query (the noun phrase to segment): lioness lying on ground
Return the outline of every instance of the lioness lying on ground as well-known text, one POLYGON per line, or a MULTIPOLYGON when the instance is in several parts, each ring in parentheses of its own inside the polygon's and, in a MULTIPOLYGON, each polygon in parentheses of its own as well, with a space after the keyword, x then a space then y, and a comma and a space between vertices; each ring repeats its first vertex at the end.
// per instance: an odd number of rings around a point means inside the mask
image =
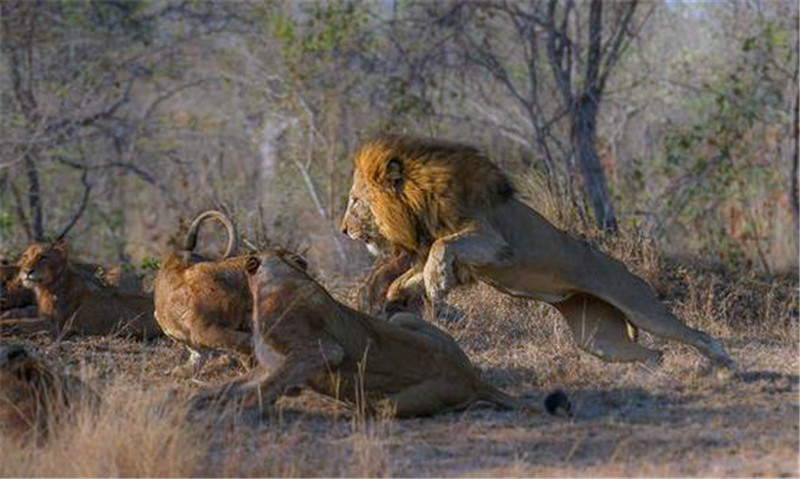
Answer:
POLYGON ((155 282, 155 297, 156 319, 163 330, 168 336, 182 344, 190 351, 190 357, 186 364, 175 369, 174 373, 199 373, 211 349, 225 349, 234 351, 247 357, 251 355, 252 332, 251 321, 252 298, 247 285, 247 279, 244 269, 245 257, 228 258, 237 250, 236 235, 233 223, 222 212, 211 210, 199 215, 193 222, 189 229, 183 251, 169 253, 164 257, 155 282), (211 261, 194 253, 200 226, 208 219, 217 219, 227 228, 229 238, 222 261, 211 261))
POLYGON ((35 294, 29 289, 24 287, 18 276, 19 268, 14 264, 10 264, 4 260, 0 265, 0 318, 14 318, 35 317, 37 313, 35 302, 35 294))
MULTIPOLYGON (((426 415, 463 409, 481 402, 504 408, 519 407, 519 401, 483 382, 466 356, 451 337, 435 327, 408 314, 397 315, 389 321, 381 321, 354 310, 334 300, 325 289, 307 274, 305 260, 289 253, 266 253, 249 257, 246 267, 253 299, 254 350, 259 366, 244 377, 216 389, 201 392, 192 400, 195 408, 205 407, 210 402, 242 399, 246 407, 268 407, 281 395, 295 394, 302 388, 308 388, 325 395, 352 402, 359 396, 369 405, 386 403, 397 417, 426 415)), ((570 411, 572 406, 561 391, 549 395, 546 406, 549 411, 570 411)))
POLYGON ((59 372, 20 344, 13 344, 0 347, 0 430, 2 434, 24 439, 31 438, 42 440, 60 424, 75 412, 76 408, 82 406, 96 406, 100 401, 96 393, 78 378, 59 372))
POLYGON ((0 329, 13 331, 25 334, 45 330, 60 334, 101 335, 116 333, 143 339, 154 338, 160 331, 153 317, 153 302, 150 296, 136 292, 111 286, 87 276, 80 266, 73 266, 68 259, 68 245, 66 240, 60 240, 53 245, 36 243, 27 248, 18 262, 19 278, 24 287, 32 289, 36 297, 38 318, 33 320, 0 320, 0 329))
POLYGON ((342 230, 353 238, 368 242, 375 248, 374 238, 379 236, 393 248, 410 252, 421 260, 392 283, 386 296, 390 302, 398 303, 422 293, 439 303, 454 286, 479 279, 510 295, 546 301, 558 308, 567 322, 577 343, 587 351, 607 360, 659 362, 662 355, 635 342, 637 328, 694 346, 717 366, 733 368, 734 363, 718 342, 703 332, 687 327, 671 314, 642 279, 628 271, 624 264, 588 244, 557 229, 539 214, 515 198, 514 189, 505 174, 480 151, 469 146, 436 140, 405 137, 385 137, 366 142, 355 155, 355 169, 347 209, 342 222, 342 230))

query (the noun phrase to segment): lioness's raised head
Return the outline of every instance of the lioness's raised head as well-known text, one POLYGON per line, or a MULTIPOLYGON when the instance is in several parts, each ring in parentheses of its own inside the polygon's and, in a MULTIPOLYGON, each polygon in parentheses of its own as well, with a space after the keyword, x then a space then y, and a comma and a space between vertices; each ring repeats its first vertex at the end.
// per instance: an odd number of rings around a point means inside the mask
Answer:
POLYGON ((479 211, 505 200, 513 195, 513 187, 505 174, 478 149, 468 145, 439 140, 401 136, 386 136, 371 140, 362 145, 355 154, 353 180, 348 201, 348 207, 342 222, 342 228, 351 238, 378 243, 378 237, 386 243, 399 246, 409 251, 421 252, 426 250, 435 238, 457 231, 479 211))
POLYGON ((26 432, 35 431, 37 439, 44 439, 50 429, 62 419, 68 419, 67 408, 85 403, 94 406, 99 399, 96 394, 78 378, 64 374, 51 367, 42 359, 21 344, 11 344, 0 347, 0 431, 13 437, 22 437, 26 432))
POLYGON ((29 288, 33 288, 37 285, 48 285, 54 283, 63 273, 67 267, 68 255, 68 245, 67 241, 62 239, 51 245, 43 243, 35 243, 29 246, 24 252, 18 261, 19 273, 19 277, 25 287, 29 288))
POLYGON ((254 254, 248 257, 245 264, 245 269, 252 282, 252 278, 259 274, 265 283, 276 285, 283 284, 294 279, 304 280, 310 278, 307 271, 308 264, 303 257, 295 253, 281 250, 257 254, 254 254))

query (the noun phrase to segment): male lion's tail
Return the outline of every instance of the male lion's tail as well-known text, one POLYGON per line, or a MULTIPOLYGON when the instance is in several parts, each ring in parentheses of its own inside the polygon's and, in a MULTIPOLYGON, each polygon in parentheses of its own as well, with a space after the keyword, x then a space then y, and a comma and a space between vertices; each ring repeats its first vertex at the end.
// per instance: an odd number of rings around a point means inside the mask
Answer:
POLYGON ((238 249, 238 241, 236 229, 232 221, 223 212, 216 210, 207 210, 197 216, 190 225, 184 245, 184 250, 193 253, 197 245, 199 229, 202 224, 205 220, 213 218, 219 221, 226 229, 228 233, 228 242, 224 253, 221 259, 226 259, 237 253, 238 249))

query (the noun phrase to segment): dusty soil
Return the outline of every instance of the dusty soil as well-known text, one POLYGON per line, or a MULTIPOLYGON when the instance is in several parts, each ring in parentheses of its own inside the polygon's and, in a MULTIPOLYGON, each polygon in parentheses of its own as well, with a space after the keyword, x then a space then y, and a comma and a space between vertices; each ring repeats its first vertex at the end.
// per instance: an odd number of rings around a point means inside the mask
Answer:
MULTIPOLYGON (((653 371, 639 365, 607 364, 576 349, 556 316, 546 308, 490 296, 482 290, 479 306, 467 294, 455 299, 462 311, 438 322, 456 337, 487 379, 508 392, 526 397, 529 404, 539 404, 547 391, 558 386, 568 393, 576 407, 573 419, 548 416, 525 410, 506 412, 484 409, 411 420, 366 419, 312 392, 279 401, 279 413, 262 418, 234 416, 211 419, 199 430, 208 449, 194 475, 396 476, 798 476, 798 464, 798 376, 799 366, 796 318, 788 318, 785 326, 755 335, 744 332, 718 333, 741 366, 741 374, 725 381, 706 371, 705 360, 689 348, 673 343, 655 342, 666 353, 664 365, 653 371)), ((155 396, 168 390, 189 391, 239 375, 244 369, 223 354, 211 359, 198 378, 177 378, 164 374, 184 359, 181 349, 164 338, 148 345, 118 338, 71 339, 56 342, 48 336, 24 339, 52 360, 79 372, 100 390, 109 384, 128 384, 131 389, 152 391, 155 396)))

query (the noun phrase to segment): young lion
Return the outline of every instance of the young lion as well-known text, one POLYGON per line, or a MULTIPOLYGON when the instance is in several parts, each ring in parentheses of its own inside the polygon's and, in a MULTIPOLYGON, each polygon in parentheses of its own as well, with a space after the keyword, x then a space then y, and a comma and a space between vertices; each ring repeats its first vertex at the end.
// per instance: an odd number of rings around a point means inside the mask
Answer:
MULTIPOLYGON (((353 402, 360 397, 369 405, 387 401, 397 417, 425 415, 464 409, 476 403, 484 402, 501 408, 515 408, 520 402, 482 381, 467 357, 448 334, 408 314, 397 315, 388 322, 375 319, 334 300, 326 290, 307 274, 305 261, 295 255, 283 252, 261 254, 248 258, 246 268, 253 298, 254 352, 260 366, 249 374, 220 388, 202 392, 192 400, 196 409, 211 402, 242 397, 246 407, 270 406, 280 395, 293 394, 306 387, 325 395, 353 402)), ((563 392, 557 391, 549 396, 546 408, 552 413, 558 410, 571 411, 571 406, 563 392)))
MULTIPOLYGON (((9 264, 4 260, 0 260, 0 319, 36 318, 38 314, 35 295, 33 291, 23 285, 19 275, 19 267, 15 264, 9 264)), ((120 265, 107 270, 98 264, 74 262, 72 266, 84 279, 96 283, 100 286, 109 286, 132 292, 140 292, 142 288, 142 278, 137 274, 128 272, 120 265)), ((15 322, 21 324, 25 322, 15 322)))
POLYGON ((167 335, 185 346, 190 351, 190 358, 186 364, 177 368, 174 372, 195 374, 200 371, 211 349, 229 349, 247 357, 251 355, 252 330, 251 321, 252 298, 247 286, 247 279, 244 269, 245 257, 228 258, 237 250, 236 235, 234 225, 221 211, 209 210, 199 215, 189 228, 183 251, 170 253, 165 256, 155 281, 155 304, 157 321, 167 335), (210 261, 194 253, 200 226, 208 219, 217 219, 227 228, 229 240, 222 261, 210 261))
MULTIPOLYGON (((119 333, 142 339, 151 339, 160 332, 153 318, 153 303, 151 297, 124 289, 117 288, 87 277, 85 272, 68 262, 68 245, 66 240, 60 240, 53 244, 35 243, 27 248, 18 262, 20 280, 24 286, 33 290, 36 296, 39 321, 19 321, 17 326, 32 330, 39 329, 51 329, 58 333, 68 333, 82 335, 100 335, 119 333)), ((7 327, 13 324, 4 320, 0 326, 7 327)))
POLYGON ((661 354, 635 343, 636 328, 642 328, 656 335, 678 340, 695 347, 716 365, 732 369, 735 365, 719 343, 706 334, 685 326, 658 301, 649 286, 617 260, 556 228, 540 215, 515 198, 513 187, 505 174, 480 151, 469 146, 441 141, 406 137, 384 137, 367 142, 355 155, 355 169, 347 210, 342 222, 343 231, 355 239, 364 239, 351 232, 376 230, 392 245, 414 253, 422 259, 392 283, 387 295, 390 301, 400 301, 424 291, 432 301, 442 301, 447 292, 457 285, 479 279, 508 294, 546 301, 557 307, 567 321, 578 344, 587 351, 607 360, 660 362, 661 354))
POLYGON ((60 373, 18 343, 0 347, 0 432, 19 439, 33 437, 40 440, 46 436, 80 406, 96 406, 100 401, 96 393, 78 378, 60 373))
POLYGON ((18 277, 19 268, 13 264, 9 264, 3 259, 0 268, 0 318, 31 317, 35 317, 37 313, 36 309, 34 292, 29 289, 24 287, 18 277))

